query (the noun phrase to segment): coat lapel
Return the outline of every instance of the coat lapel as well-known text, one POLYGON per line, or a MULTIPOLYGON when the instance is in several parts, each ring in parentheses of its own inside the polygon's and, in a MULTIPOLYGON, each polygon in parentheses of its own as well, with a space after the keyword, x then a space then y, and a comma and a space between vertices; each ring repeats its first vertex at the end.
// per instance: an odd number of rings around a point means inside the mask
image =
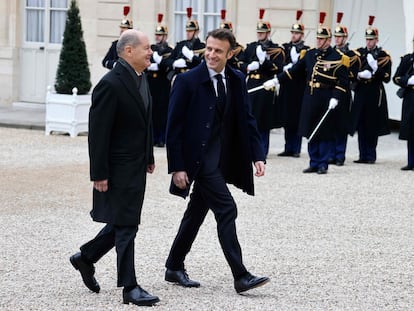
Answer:
POLYGON ((142 97, 138 89, 135 77, 133 77, 129 71, 122 65, 120 64, 114 68, 118 69, 119 66, 119 71, 117 71, 117 74, 119 78, 124 85, 128 92, 134 99, 136 103, 136 105, 141 114, 144 116, 145 120, 146 120, 148 115, 144 105, 144 102, 142 97))

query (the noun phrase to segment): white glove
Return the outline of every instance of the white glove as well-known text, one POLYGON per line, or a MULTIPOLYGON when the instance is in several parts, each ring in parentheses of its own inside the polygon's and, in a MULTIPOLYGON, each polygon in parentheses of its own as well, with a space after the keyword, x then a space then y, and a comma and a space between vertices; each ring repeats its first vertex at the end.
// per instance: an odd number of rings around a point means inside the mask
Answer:
POLYGON ((187 67, 186 62, 183 58, 180 58, 178 59, 173 62, 173 68, 183 68, 187 67))
POLYGON ((269 91, 270 90, 271 90, 276 87, 279 86, 279 81, 277 77, 276 76, 272 79, 268 80, 265 82, 263 84, 264 89, 269 91))
POLYGON ((414 85, 414 75, 412 75, 408 80, 407 82, 407 86, 414 85))
POLYGON ((295 47, 292 47, 290 51, 290 56, 293 64, 297 64, 295 63, 298 61, 299 57, 300 54, 297 52, 295 47))
POLYGON ((187 47, 188 46, 183 46, 182 50, 182 54, 189 60, 192 61, 192 60, 194 56, 194 52, 187 47))
POLYGON ((159 69, 159 67, 157 63, 151 63, 151 64, 148 68, 147 66, 147 70, 152 71, 158 71, 159 69))
POLYGON ((155 51, 152 56, 154 60, 157 64, 160 64, 161 60, 162 60, 162 56, 159 55, 157 51, 155 51))
POLYGON ((371 53, 368 53, 367 56, 367 61, 369 65, 373 71, 374 75, 378 68, 378 65, 377 60, 375 60, 371 53))
POLYGON ((247 70, 248 72, 253 71, 259 69, 260 66, 258 61, 254 61, 252 62, 247 66, 247 70))
POLYGON ((293 64, 291 63, 288 64, 283 67, 283 71, 287 71, 288 69, 292 68, 293 64))
POLYGON ((369 70, 365 70, 361 72, 358 72, 358 78, 363 79, 370 79, 372 78, 372 74, 369 70))
POLYGON ((263 63, 265 60, 266 56, 266 52, 264 51, 263 50, 261 45, 258 45, 256 48, 256 55, 258 59, 260 64, 264 64, 263 63))
POLYGON ((331 110, 336 108, 338 104, 338 99, 334 98, 331 98, 329 102, 329 107, 327 107, 331 110))

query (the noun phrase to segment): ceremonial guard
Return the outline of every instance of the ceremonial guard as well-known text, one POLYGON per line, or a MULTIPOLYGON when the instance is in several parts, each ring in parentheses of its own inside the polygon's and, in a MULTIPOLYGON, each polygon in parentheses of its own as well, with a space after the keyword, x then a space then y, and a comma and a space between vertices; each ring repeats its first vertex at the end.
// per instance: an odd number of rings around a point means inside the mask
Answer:
MULTIPOLYGON (((284 151, 278 154, 278 156, 300 157, 302 138, 298 133, 298 127, 302 103, 306 82, 306 73, 302 72, 297 74, 292 80, 287 80, 280 88, 278 104, 279 115, 281 119, 281 123, 284 129, 284 134, 285 144, 284 151)), ((299 9, 296 14, 296 23, 293 24, 291 28, 291 41, 282 45, 285 51, 286 59, 284 70, 290 69, 293 65, 297 63, 299 59, 303 58, 309 48, 310 47, 304 44, 304 33, 305 27, 300 21, 303 11, 299 9)))
MULTIPOLYGON (((236 46, 233 50, 233 55, 230 60, 227 61, 227 64, 236 69, 241 69, 241 63, 240 58, 243 54, 244 50, 244 47, 237 42, 236 41, 236 46)), ((226 20, 226 10, 222 8, 221 13, 221 21, 220 26, 219 28, 223 29, 227 29, 233 32, 233 26, 231 22, 226 20)))
POLYGON ((394 83, 401 87, 400 88, 397 93, 403 99, 402 106, 402 113, 401 117, 399 139, 408 141, 407 142, 408 160, 407 165, 401 168, 401 170, 414 170, 414 67, 414 52, 401 57, 400 65, 399 65, 393 78, 394 83))
POLYGON ((323 25, 326 14, 325 12, 320 12, 320 25, 317 31, 317 47, 306 52, 305 56, 289 69, 283 72, 276 77, 264 83, 265 90, 275 87, 280 83, 282 84, 292 79, 306 71, 307 83, 303 100, 298 131, 299 135, 309 138, 308 145, 308 151, 310 158, 310 166, 302 172, 307 173, 311 173, 326 174, 328 169, 328 161, 334 138, 335 121, 334 114, 330 113, 344 97, 347 91, 348 85, 348 74, 349 58, 339 53, 331 47, 331 30, 323 25))
POLYGON ((155 44, 151 45, 153 53, 151 60, 151 64, 147 69, 147 75, 150 89, 153 101, 153 107, 152 111, 154 140, 154 146, 159 147, 164 147, 165 143, 165 134, 168 110, 168 106, 170 89, 171 84, 167 77, 168 62, 167 60, 173 49, 167 43, 168 30, 167 26, 162 25, 163 14, 158 14, 158 24, 155 30, 155 44))
MULTIPOLYGON (((113 41, 110 48, 102 61, 103 68, 104 67, 108 69, 112 69, 115 65, 118 59, 118 55, 116 49, 116 47, 118 40, 114 40, 116 41, 113 41)), ((120 36, 125 30, 129 29, 133 29, 133 21, 127 18, 130 10, 130 6, 124 6, 123 9, 123 13, 124 17, 121 21, 120 26, 119 24, 120 32, 120 36)))
POLYGON ((185 72, 192 68, 196 67, 203 60, 205 49, 205 43, 201 42, 198 37, 199 31, 199 25, 197 20, 191 19, 192 13, 192 9, 190 6, 187 10, 187 14, 188 20, 186 24, 186 40, 178 42, 176 46, 173 50, 169 59, 168 59, 170 71, 168 75, 169 79, 172 81, 175 75, 181 73, 185 72))
POLYGON ((378 45, 378 29, 372 26, 375 16, 369 16, 369 25, 365 32, 366 43, 366 47, 358 49, 362 63, 361 68, 357 75, 357 82, 355 88, 354 102, 351 111, 352 122, 351 127, 351 134, 358 131, 359 159, 354 161, 355 163, 374 164, 377 158, 376 149, 379 135, 380 136, 389 134, 387 99, 383 83, 388 83, 391 78, 391 58, 389 54, 378 45))
POLYGON ((353 85, 357 78, 357 74, 360 70, 361 66, 360 54, 356 51, 349 49, 349 43, 347 42, 348 36, 348 28, 340 24, 343 16, 343 12, 337 12, 337 25, 334 32, 335 45, 334 48, 341 54, 348 56, 350 61, 349 72, 349 84, 347 89, 347 93, 343 101, 333 113, 335 113, 337 122, 336 123, 337 127, 335 132, 336 134, 332 151, 330 158, 330 164, 335 164, 338 166, 342 166, 345 161, 347 140, 350 124, 350 112, 352 105, 351 85, 353 85))
MULTIPOLYGON (((241 58, 242 62, 240 66, 241 70, 247 74, 247 87, 250 89, 260 86, 266 81, 270 79, 283 70, 283 65, 285 61, 285 54, 282 47, 272 42, 271 37, 271 26, 269 21, 263 21, 264 9, 260 9, 259 14, 259 20, 257 24, 257 41, 249 43, 241 58)), ((270 130, 279 126, 276 121, 274 102, 278 99, 275 91, 271 92, 262 89, 258 91, 250 93, 250 99, 252 107, 252 113, 256 119, 258 128, 261 135, 262 145, 267 156, 269 149, 269 138, 270 130)))

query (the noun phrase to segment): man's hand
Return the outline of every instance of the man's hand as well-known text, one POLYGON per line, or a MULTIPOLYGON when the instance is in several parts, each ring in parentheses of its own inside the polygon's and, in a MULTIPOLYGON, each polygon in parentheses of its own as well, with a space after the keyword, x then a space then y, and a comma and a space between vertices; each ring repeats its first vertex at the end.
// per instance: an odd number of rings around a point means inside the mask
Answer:
POLYGON ((107 180, 93 181, 93 186, 97 191, 102 192, 106 192, 108 189, 108 180, 106 179, 107 180))
POLYGON ((186 172, 184 171, 173 172, 173 182, 177 187, 181 189, 185 189, 189 183, 189 180, 186 172))
POLYGON ((147 173, 153 174, 152 173, 154 172, 155 168, 155 164, 149 164, 147 167, 147 173))
POLYGON ((362 72, 358 72, 358 78, 363 79, 371 79, 372 77, 372 73, 368 70, 363 70, 362 72))
POLYGON ((178 59, 173 62, 173 68, 183 68, 187 67, 186 62, 183 58, 180 58, 178 59))
POLYGON ((293 63, 290 63, 288 64, 283 67, 283 71, 286 71, 290 69, 291 67, 292 69, 293 63))
POLYGON ((260 64, 264 64, 263 63, 265 60, 266 56, 266 52, 264 51, 263 50, 261 45, 258 45, 256 48, 256 55, 258 59, 260 64))
POLYGON ((263 84, 264 89, 269 91, 270 90, 271 90, 279 85, 279 81, 277 77, 276 76, 272 79, 268 80, 265 82, 263 84))
POLYGON ((253 71, 259 69, 260 65, 258 61, 253 61, 247 66, 247 70, 248 72, 253 71))
POLYGON ((373 55, 370 53, 368 53, 367 56, 367 60, 368 64, 371 68, 372 69, 374 74, 376 73, 374 72, 376 72, 378 68, 378 64, 376 59, 374 59, 373 55))
POLYGON ((194 56, 194 52, 187 47, 188 46, 183 46, 182 50, 182 54, 190 61, 192 61, 192 60, 194 56))
POLYGON ((338 99, 334 98, 331 98, 329 102, 329 107, 327 107, 331 110, 336 108, 338 104, 338 99))
POLYGON ((157 51, 155 51, 152 56, 154 60, 157 64, 161 64, 160 63, 162 59, 162 56, 159 55, 157 51))
POLYGON ((151 63, 149 67, 147 67, 147 70, 152 71, 158 71, 159 69, 159 67, 157 63, 151 63))
POLYGON ((259 177, 264 176, 265 172, 265 165, 263 161, 256 161, 254 164, 254 165, 256 169, 255 176, 259 177))

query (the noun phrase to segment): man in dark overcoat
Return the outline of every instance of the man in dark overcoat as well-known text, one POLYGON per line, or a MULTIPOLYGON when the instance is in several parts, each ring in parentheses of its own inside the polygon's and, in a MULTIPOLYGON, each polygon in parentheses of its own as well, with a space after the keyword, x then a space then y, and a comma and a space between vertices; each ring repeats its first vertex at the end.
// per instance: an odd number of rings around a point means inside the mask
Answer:
POLYGON ((414 53, 410 53, 403 56, 399 65, 393 78, 394 83, 401 87, 403 91, 402 113, 401 117, 399 139, 407 141, 407 165, 400 169, 406 171, 414 169, 414 53))
POLYGON ((186 198, 189 193, 190 187, 194 182, 192 194, 167 260, 165 279, 185 287, 197 287, 201 284, 188 278, 183 262, 210 208, 214 213, 217 223, 219 241, 234 278, 234 288, 239 293, 260 286, 268 282, 268 278, 255 276, 249 273, 243 264, 241 250, 237 237, 235 222, 237 214, 237 207, 226 183, 230 183, 251 195, 254 194, 252 162, 256 169, 256 176, 264 175, 264 155, 254 118, 250 113, 249 99, 243 74, 226 64, 233 55, 233 49, 236 45, 236 41, 231 31, 227 29, 217 29, 207 35, 205 61, 189 72, 178 75, 171 91, 167 129, 167 142, 168 172, 172 174, 170 193, 186 198))
POLYGON ((91 213, 93 221, 107 223, 95 238, 80 247, 81 251, 70 257, 71 264, 80 272, 85 285, 91 290, 98 293, 100 288, 94 276, 96 262, 115 246, 117 257, 118 287, 123 287, 123 304, 132 303, 138 305, 152 305, 159 301, 158 297, 149 294, 137 284, 134 261, 134 242, 140 220, 146 182, 146 174, 153 172, 155 168, 152 143, 151 110, 151 98, 144 70, 149 66, 152 53, 148 37, 141 32, 130 29, 122 34, 117 45, 117 51, 120 57, 117 66, 103 77, 94 89, 92 96, 92 104, 89 115, 89 137, 90 177, 93 182, 93 207, 91 213))

